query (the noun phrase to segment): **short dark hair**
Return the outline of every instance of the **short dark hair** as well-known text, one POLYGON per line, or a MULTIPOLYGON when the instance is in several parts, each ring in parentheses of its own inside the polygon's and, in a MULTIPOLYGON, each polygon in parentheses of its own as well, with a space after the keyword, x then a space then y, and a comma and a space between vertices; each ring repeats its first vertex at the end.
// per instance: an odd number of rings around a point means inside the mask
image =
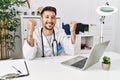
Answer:
POLYGON ((52 11, 56 14, 54 15, 58 14, 56 12, 56 8, 51 6, 46 6, 48 7, 43 8, 41 12, 41 17, 45 11, 52 11))

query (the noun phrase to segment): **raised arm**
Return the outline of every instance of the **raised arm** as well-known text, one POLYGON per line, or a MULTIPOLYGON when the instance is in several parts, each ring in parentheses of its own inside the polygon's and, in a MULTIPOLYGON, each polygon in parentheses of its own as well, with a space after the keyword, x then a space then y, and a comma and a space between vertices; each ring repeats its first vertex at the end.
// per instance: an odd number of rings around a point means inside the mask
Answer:
POLYGON ((28 20, 27 25, 28 23, 28 27, 27 40, 28 44, 32 47, 34 47, 34 43, 33 34, 36 24, 36 21, 34 20, 28 20))
POLYGON ((75 29, 76 31, 77 22, 76 21, 72 21, 70 24, 70 28, 71 36, 71 43, 74 44, 75 44, 76 40, 76 36, 75 29))

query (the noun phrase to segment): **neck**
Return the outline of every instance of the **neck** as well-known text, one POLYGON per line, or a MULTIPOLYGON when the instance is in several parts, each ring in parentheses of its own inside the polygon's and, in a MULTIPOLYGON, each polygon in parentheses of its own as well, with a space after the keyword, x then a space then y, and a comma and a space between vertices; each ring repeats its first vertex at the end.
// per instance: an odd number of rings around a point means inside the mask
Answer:
POLYGON ((53 34, 53 30, 48 30, 43 27, 43 34, 46 36, 52 35, 53 34))

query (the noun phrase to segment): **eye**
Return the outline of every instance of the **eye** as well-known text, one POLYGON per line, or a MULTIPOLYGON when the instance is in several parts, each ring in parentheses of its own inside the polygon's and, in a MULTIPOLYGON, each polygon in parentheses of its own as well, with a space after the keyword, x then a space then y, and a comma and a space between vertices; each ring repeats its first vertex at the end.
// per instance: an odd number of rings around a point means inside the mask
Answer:
POLYGON ((49 16, 44 17, 47 18, 49 18, 49 16))
POLYGON ((50 18, 54 19, 57 17, 53 16, 50 18))

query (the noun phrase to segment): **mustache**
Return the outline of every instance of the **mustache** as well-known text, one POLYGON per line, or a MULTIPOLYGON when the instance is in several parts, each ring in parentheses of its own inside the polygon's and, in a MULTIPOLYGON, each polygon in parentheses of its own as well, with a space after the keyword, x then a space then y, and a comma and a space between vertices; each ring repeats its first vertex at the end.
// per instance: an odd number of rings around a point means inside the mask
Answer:
POLYGON ((52 24, 53 25, 55 23, 51 22, 46 22, 46 24, 52 24))

